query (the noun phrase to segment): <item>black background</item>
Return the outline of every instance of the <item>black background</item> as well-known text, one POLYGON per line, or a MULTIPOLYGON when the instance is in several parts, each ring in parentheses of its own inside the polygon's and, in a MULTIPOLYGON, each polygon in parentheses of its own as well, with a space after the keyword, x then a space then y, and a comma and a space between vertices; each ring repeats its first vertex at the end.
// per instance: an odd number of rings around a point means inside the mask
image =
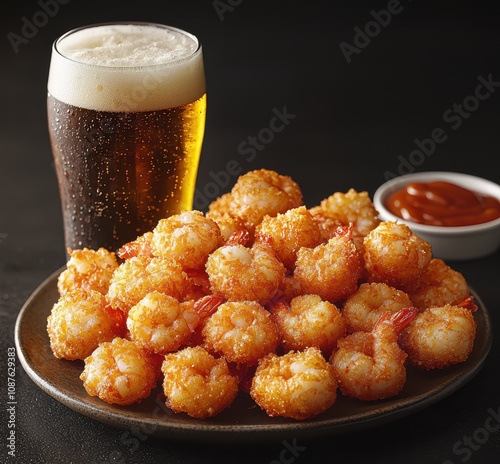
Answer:
MULTIPOLYGON (((201 207, 216 194, 227 192, 237 178, 226 170, 228 163, 239 166, 242 172, 265 167, 290 176, 301 185, 306 204, 311 207, 335 191, 345 191, 351 187, 373 193, 389 173, 396 175, 412 171, 448 170, 466 172, 500 183, 498 164, 499 144, 500 86, 493 85, 490 95, 478 103, 472 98, 481 78, 500 83, 499 58, 500 39, 499 16, 485 3, 458 1, 343 2, 295 1, 256 2, 248 0, 139 2, 72 0, 60 5, 53 17, 41 14, 43 1, 11 2, 2 5, 0 96, 0 269, 1 367, 5 362, 7 347, 14 345, 13 325, 23 303, 41 281, 65 262, 61 216, 56 180, 48 138, 45 106, 47 73, 53 39, 70 29, 90 23, 126 20, 159 22, 182 28, 198 36, 203 45, 208 93, 207 125, 199 172, 197 205, 201 207), (274 113, 285 109, 292 117, 285 128, 266 141, 250 160, 238 147, 267 128, 274 113), (355 35, 374 19, 373 12, 387 9, 388 5, 398 9, 385 27, 370 26, 371 37, 347 59, 339 44, 355 45, 355 35), (436 129, 442 129, 446 139, 425 156, 412 155, 418 140, 428 139, 436 129), (464 101, 468 105, 460 117, 449 118, 464 101), (24 24, 37 20, 40 27, 29 29, 24 24)), ((447 399, 404 420, 373 429, 324 440, 307 446, 294 462, 391 462, 423 463, 462 462, 468 455, 454 453, 453 446, 484 425, 490 407, 497 411, 500 405, 496 376, 499 349, 497 340, 482 371, 473 381, 447 399)), ((35 387, 19 365, 18 463, 106 462, 119 444, 120 431, 86 419, 62 406, 35 387)), ((270 462, 279 457, 282 443, 248 448, 193 446, 162 442, 150 437, 133 453, 123 450, 122 462, 147 463, 270 462)), ((497 314, 500 303, 498 284, 499 252, 486 258, 454 264, 476 288, 491 311, 495 328, 500 328, 497 314)), ((472 447, 469 462, 492 463, 499 454, 500 433, 492 433, 486 442, 472 447)), ((5 443, 1 443, 0 462, 7 458, 5 443)))

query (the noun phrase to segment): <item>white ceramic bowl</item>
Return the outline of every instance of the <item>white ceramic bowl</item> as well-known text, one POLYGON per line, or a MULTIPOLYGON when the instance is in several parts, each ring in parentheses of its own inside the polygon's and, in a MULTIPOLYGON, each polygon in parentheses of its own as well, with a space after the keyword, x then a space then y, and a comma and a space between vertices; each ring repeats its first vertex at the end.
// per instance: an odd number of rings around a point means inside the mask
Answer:
POLYGON ((404 175, 390 180, 380 186, 374 194, 373 201, 382 221, 396 221, 408 225, 412 231, 432 245, 433 256, 445 260, 465 260, 483 257, 495 252, 500 246, 500 218, 483 224, 467 226, 451 227, 425 225, 402 219, 389 211, 384 204, 391 193, 401 188, 410 182, 427 182, 440 180, 450 182, 481 194, 488 195, 500 199, 500 185, 488 180, 467 174, 443 171, 423 172, 404 175))

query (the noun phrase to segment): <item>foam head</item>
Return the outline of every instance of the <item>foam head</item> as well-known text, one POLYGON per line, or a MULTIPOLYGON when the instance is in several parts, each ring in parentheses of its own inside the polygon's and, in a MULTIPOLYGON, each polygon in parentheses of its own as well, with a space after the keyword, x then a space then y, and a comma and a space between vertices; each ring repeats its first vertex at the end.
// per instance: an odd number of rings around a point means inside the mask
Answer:
POLYGON ((49 73, 48 90, 51 95, 59 100, 72 105, 100 111, 147 111, 163 109, 181 105, 200 99, 205 94, 205 80, 201 47, 195 37, 177 29, 155 24, 111 24, 91 26, 71 32, 60 38, 54 45, 49 73))

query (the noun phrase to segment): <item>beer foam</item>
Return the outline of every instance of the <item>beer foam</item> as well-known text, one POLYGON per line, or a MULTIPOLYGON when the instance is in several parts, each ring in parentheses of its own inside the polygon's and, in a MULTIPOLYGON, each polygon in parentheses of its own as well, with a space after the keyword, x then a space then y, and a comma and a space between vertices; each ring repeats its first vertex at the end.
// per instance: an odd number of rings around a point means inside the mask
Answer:
POLYGON ((147 111, 164 109, 189 103, 202 97, 205 93, 205 83, 202 54, 196 38, 179 30, 150 24, 110 24, 90 27, 73 32, 61 38, 54 46, 49 73, 48 90, 53 97, 68 104, 98 111, 147 111))

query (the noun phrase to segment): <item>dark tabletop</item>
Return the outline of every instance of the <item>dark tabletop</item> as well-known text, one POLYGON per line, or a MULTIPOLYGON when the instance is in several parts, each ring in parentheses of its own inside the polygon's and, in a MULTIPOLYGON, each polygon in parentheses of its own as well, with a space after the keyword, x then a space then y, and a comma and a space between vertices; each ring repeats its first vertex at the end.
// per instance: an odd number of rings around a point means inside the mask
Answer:
POLYGON ((451 170, 474 174, 499 183, 500 112, 499 17, 487 4, 448 0, 436 2, 412 1, 345 2, 293 1, 257 2, 236 0, 157 2, 31 0, 2 6, 2 49, 0 148, 0 397, 2 402, 0 462, 39 463, 287 463, 333 462, 408 463, 495 463, 500 455, 500 398, 498 380, 500 349, 496 335, 500 330, 499 252, 483 259, 448 263, 465 276, 491 313, 494 339, 492 349, 482 369, 471 381, 446 398, 407 417, 359 431, 303 442, 292 436, 274 443, 247 445, 211 445, 161 440, 143 433, 127 443, 121 430, 91 420, 58 403, 33 383, 16 357, 15 384, 17 400, 15 419, 16 458, 7 455, 9 426, 8 403, 8 358, 14 346, 14 325, 21 307, 38 285, 65 262, 60 204, 47 131, 45 107, 47 74, 52 40, 65 31, 89 23, 122 20, 152 21, 180 27, 198 35, 203 45, 208 91, 208 117, 198 181, 197 206, 203 210, 214 195, 226 192, 237 177, 231 170, 236 165, 241 172, 264 167, 289 175, 301 185, 306 204, 311 207, 335 191, 345 191, 351 187, 371 193, 388 177, 414 171, 451 170), (430 137, 437 128, 447 136, 423 157, 411 156, 418 142, 430 137), (275 113, 288 114, 285 128, 278 132, 265 131, 275 113), (242 153, 241 145, 262 134, 262 141, 252 152, 242 153), (488 82, 489 92, 480 100, 473 98, 480 82, 488 82))

